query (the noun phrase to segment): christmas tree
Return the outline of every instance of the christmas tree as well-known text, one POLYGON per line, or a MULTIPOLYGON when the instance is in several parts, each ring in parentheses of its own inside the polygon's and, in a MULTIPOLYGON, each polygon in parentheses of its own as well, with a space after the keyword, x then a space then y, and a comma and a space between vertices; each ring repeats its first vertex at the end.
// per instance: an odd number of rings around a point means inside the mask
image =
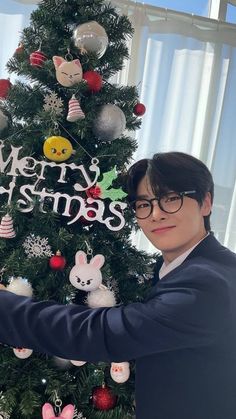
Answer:
MULTIPOLYGON (((127 17, 119 15, 113 6, 102 0, 43 0, 31 16, 30 26, 23 30, 20 44, 7 65, 9 72, 19 75, 14 85, 8 80, 0 79, 0 170, 1 224, 0 229, 1 280, 9 291, 43 300, 51 299, 64 304, 86 304, 91 307, 109 306, 143 300, 150 285, 149 263, 152 259, 133 247, 129 238, 134 224, 125 199, 124 175, 137 144, 130 135, 140 126, 144 107, 139 101, 137 87, 119 86, 111 82, 111 77, 119 71, 128 57, 127 41, 134 32, 127 17)), ((136 411, 133 393, 135 367, 133 361, 110 365, 100 362, 95 364, 61 359, 31 352, 30 348, 12 348, 3 344, 0 348, 0 417, 13 419, 61 417, 72 418, 133 418, 136 411)))

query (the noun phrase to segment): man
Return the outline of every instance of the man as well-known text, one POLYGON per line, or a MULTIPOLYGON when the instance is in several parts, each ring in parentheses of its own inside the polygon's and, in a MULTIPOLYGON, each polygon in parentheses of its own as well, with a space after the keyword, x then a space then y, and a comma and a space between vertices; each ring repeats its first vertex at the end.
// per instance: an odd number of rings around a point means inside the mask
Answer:
POLYGON ((202 162, 184 153, 158 153, 150 160, 144 159, 133 165, 128 174, 128 190, 131 204, 139 225, 147 237, 162 253, 164 262, 158 274, 156 270, 156 282, 146 302, 111 308, 89 309, 83 306, 71 305, 65 306, 50 302, 39 302, 4 291, 0 293, 0 341, 15 346, 21 346, 65 358, 92 361, 122 361, 136 359, 136 419, 236 419, 236 255, 218 243, 210 231, 210 218, 213 195, 213 181, 210 173, 202 162))

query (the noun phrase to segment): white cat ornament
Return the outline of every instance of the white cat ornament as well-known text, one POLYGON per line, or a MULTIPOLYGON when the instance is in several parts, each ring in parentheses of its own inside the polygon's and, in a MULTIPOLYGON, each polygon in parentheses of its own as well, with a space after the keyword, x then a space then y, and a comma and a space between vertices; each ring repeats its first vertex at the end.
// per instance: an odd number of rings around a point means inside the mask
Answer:
POLYGON ((70 87, 74 85, 79 83, 82 79, 83 75, 83 72, 81 64, 79 59, 76 59, 72 61, 66 61, 63 57, 57 56, 53 56, 53 61, 56 71, 56 76, 57 80, 62 86, 66 87, 70 87))
POLYGON ((97 290, 101 286, 102 282, 102 274, 100 270, 104 263, 105 259, 103 255, 99 254, 95 255, 90 261, 88 265, 87 261, 87 257, 86 253, 82 251, 78 251, 75 256, 75 266, 71 269, 69 277, 71 284, 78 289, 85 291, 92 291, 97 290))

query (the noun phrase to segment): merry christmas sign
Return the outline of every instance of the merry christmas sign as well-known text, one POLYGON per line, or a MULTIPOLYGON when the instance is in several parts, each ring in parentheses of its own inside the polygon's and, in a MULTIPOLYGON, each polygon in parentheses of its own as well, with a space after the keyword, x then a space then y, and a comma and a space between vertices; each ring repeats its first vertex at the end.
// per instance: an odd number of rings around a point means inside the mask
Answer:
POLYGON ((125 220, 123 216, 123 211, 127 206, 127 204, 115 199, 122 199, 127 195, 120 189, 114 189, 110 188, 112 182, 116 176, 114 174, 115 170, 104 174, 102 183, 97 182, 100 175, 99 160, 95 158, 91 160, 91 165, 87 168, 81 165, 62 163, 39 161, 29 156, 22 156, 22 151, 23 147, 15 147, 11 145, 11 149, 7 155, 3 141, 0 141, 0 172, 9 178, 8 186, 0 186, 0 195, 5 195, 7 204, 10 205, 16 193, 17 199, 17 205, 20 212, 27 213, 32 211, 37 201, 39 202, 39 210, 46 213, 49 209, 69 219, 67 223, 69 225, 75 223, 82 217, 89 222, 97 221, 105 225, 109 229, 113 231, 119 231, 125 226, 125 220), (47 187, 47 177, 48 169, 52 170, 56 176, 56 186, 62 185, 67 183, 68 173, 72 171, 75 179, 80 179, 75 181, 73 188, 74 192, 72 196, 66 193, 55 192, 51 188, 47 187), (95 186, 100 190, 102 199, 95 199, 91 197, 86 198, 82 195, 95 186), (17 185, 17 178, 21 178, 21 186, 17 185), (73 204, 77 211, 71 211, 73 204), (26 180, 22 185, 22 179, 26 180), (28 182, 30 178, 32 183, 28 182))

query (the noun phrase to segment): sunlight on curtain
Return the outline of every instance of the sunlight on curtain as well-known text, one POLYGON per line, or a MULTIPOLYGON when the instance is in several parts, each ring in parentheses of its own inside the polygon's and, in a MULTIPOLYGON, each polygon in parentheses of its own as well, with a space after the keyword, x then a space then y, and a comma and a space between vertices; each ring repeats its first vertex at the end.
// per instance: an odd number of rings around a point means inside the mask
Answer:
MULTIPOLYGON (((139 4, 133 4, 122 0, 119 4, 120 9, 130 17, 135 29, 135 35, 130 45, 131 59, 128 68, 119 76, 129 84, 140 85, 140 98, 147 108, 146 114, 143 118, 142 128, 137 132, 138 148, 133 160, 152 156, 155 152, 174 151, 182 151, 193 155, 204 161, 212 172, 215 183, 215 200, 212 217, 212 228, 220 242, 236 252, 236 142, 234 137, 236 114, 236 26, 224 24, 208 19, 203 19, 139 4)), ((134 234, 134 243, 141 249, 154 251, 153 246, 149 244, 142 233, 134 234)))

